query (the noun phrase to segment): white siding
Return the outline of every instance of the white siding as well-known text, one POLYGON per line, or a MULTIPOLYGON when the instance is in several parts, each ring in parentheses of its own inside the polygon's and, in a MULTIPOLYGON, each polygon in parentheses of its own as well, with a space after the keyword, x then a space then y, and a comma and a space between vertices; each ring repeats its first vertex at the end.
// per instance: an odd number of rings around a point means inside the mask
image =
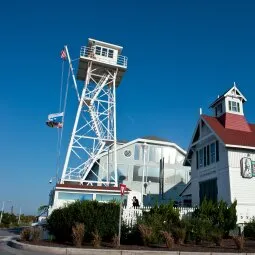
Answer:
POLYGON ((249 157, 253 160, 255 160, 255 154, 250 152, 251 151, 238 150, 230 149, 228 153, 229 157, 230 176, 231 190, 231 197, 232 201, 237 198, 237 202, 241 204, 254 204, 255 206, 255 196, 252 194, 255 194, 255 178, 248 179, 241 176, 241 171, 240 162, 243 157, 247 157, 247 153, 251 154, 250 155, 249 157))
MULTIPOLYGON (((199 184, 200 182, 212 179, 217 178, 218 194, 218 199, 222 199, 230 203, 230 189, 228 167, 228 156, 227 151, 224 144, 219 142, 219 161, 212 164, 208 166, 197 169, 196 166, 196 152, 194 151, 192 158, 191 172, 192 184, 191 182, 192 198, 192 204, 197 206, 200 202, 199 193, 199 184)), ((196 151, 216 140, 216 136, 210 136, 208 139, 204 140, 196 146, 196 151)))
POLYGON ((255 191, 255 178, 248 179, 241 176, 241 171, 240 162, 243 157, 247 157, 247 154, 251 154, 248 156, 253 160, 255 160, 255 155, 254 151, 239 149, 229 149, 228 153, 229 157, 229 164, 231 193, 231 197, 232 203, 236 198, 237 202, 237 208, 238 222, 243 222, 248 221, 255 216, 255 195, 254 197, 255 191))

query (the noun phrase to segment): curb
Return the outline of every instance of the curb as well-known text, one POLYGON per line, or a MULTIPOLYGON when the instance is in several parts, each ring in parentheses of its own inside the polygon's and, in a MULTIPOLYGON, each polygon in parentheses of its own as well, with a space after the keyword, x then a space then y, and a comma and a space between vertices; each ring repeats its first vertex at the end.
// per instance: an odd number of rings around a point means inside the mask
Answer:
POLYGON ((139 255, 143 254, 148 255, 189 255, 189 254, 196 255, 248 255, 255 255, 255 253, 229 253, 207 252, 192 252, 170 251, 163 251, 131 250, 116 250, 96 249, 92 249, 72 248, 52 247, 26 244, 18 242, 15 240, 8 240, 7 244, 13 248, 24 250, 41 252, 52 253, 60 255, 139 255))

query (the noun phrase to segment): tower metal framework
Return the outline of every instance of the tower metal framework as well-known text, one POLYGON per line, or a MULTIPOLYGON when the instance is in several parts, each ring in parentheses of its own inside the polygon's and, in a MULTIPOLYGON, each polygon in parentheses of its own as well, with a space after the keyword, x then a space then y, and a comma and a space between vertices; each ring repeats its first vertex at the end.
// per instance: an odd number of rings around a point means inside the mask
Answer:
POLYGON ((76 77, 73 72, 72 62, 66 45, 65 48, 74 84, 77 92, 78 102, 78 107, 69 144, 66 155, 61 178, 60 183, 78 182, 85 185, 103 185, 107 186, 111 185, 118 186, 117 160, 116 153, 117 142, 116 119, 116 89, 120 83, 123 75, 127 68, 127 57, 120 55, 123 47, 92 39, 88 39, 88 46, 81 47, 78 70, 76 77), (100 154, 111 150, 113 153, 113 164, 105 166, 100 165, 100 154), (78 94, 76 78, 84 83, 81 95, 78 94), (98 176, 97 171, 99 166, 104 170, 105 174, 103 180, 98 176))

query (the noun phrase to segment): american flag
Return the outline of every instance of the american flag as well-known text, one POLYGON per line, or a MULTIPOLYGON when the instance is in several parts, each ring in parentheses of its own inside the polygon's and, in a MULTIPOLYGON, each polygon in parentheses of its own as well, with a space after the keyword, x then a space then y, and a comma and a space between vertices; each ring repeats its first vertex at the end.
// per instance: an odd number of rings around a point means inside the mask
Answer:
POLYGON ((67 56, 65 49, 64 48, 61 52, 61 58, 64 60, 66 60, 67 56))

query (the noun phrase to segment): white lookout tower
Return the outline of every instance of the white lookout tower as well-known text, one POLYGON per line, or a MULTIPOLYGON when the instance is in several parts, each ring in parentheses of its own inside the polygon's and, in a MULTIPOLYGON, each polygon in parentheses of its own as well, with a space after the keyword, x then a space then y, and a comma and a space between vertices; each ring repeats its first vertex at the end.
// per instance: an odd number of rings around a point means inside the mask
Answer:
MULTIPOLYGON (((99 156, 101 153, 111 150, 116 152, 116 89, 120 83, 123 75, 127 68, 127 57, 121 56, 122 47, 89 38, 87 46, 81 47, 77 77, 78 80, 84 81, 84 86, 82 90, 81 96, 78 95, 79 104, 66 156, 61 179, 61 184, 73 182, 74 183, 79 183, 83 185, 91 185, 118 186, 117 167, 117 160, 116 153, 113 153, 114 156, 112 165, 102 166, 100 165, 99 156), (101 180, 97 173, 98 165, 102 168, 104 167, 106 179, 101 180)), ((67 47, 65 46, 71 70, 72 66, 67 47)), ((75 76, 73 76, 74 81, 76 86, 75 76)))

